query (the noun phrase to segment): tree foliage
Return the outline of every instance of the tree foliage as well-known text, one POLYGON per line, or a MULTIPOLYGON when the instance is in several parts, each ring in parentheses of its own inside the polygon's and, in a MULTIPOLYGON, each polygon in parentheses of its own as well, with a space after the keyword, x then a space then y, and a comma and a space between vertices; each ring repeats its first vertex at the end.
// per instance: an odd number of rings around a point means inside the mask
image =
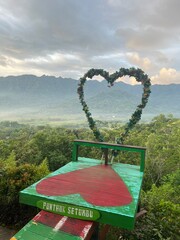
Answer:
POLYGON ((22 224, 22 221, 28 221, 37 210, 34 207, 34 210, 31 210, 30 207, 23 206, 19 204, 19 191, 27 187, 40 179, 49 173, 46 159, 39 165, 30 164, 26 163, 21 165, 17 165, 14 154, 13 152, 5 162, 1 160, 1 164, 0 189, 0 202, 1 206, 0 219, 0 223, 7 224, 11 224, 18 225, 22 224))
MULTIPOLYGON (((127 231, 117 228, 112 228, 107 238, 108 240, 115 239, 141 239, 145 240, 153 239, 170 240, 178 239, 180 226, 179 227, 180 219, 180 171, 179 167, 180 147, 180 120, 169 116, 159 115, 149 123, 145 123, 139 124, 134 128, 126 139, 125 144, 147 147, 146 165, 145 174, 141 199, 141 206, 147 210, 146 215, 137 220, 135 230, 131 231, 127 231)), ((37 210, 27 206, 20 205, 18 202, 19 191, 23 189, 45 176, 49 171, 53 171, 62 166, 71 160, 73 139, 78 139, 94 140, 93 134, 86 128, 71 129, 66 128, 43 126, 39 127, 35 127, 13 123, 4 122, 1 126, 0 135, 0 202, 1 206, 0 217, 0 223, 7 224, 25 224, 29 217, 33 217, 37 210)), ((106 142, 114 143, 116 139, 125 127, 117 123, 104 123, 100 121, 101 131, 106 142)), ((80 155, 92 158, 101 158, 102 152, 94 148, 80 148, 80 155)), ((120 154, 113 160, 132 164, 138 164, 136 155, 130 154, 120 154)))

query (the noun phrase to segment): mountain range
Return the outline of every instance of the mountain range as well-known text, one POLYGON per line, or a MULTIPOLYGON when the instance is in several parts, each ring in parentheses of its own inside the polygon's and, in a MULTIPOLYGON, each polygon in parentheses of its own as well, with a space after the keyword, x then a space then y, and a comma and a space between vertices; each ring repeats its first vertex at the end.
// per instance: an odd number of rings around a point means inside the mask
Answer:
MULTIPOLYGON (((78 97, 77 90, 78 82, 77 80, 51 76, 44 76, 39 77, 32 75, 23 75, 17 76, 0 77, 0 121, 4 120, 35 119, 41 119, 45 118, 54 119, 85 119, 78 97)), ((142 85, 130 85, 123 82, 116 82, 113 87, 109 88, 107 82, 104 80, 100 82, 95 80, 89 80, 85 85, 84 90, 85 98, 88 104, 90 111, 96 119, 103 120, 128 120, 141 100, 142 90, 142 85)), ((161 113, 167 115, 172 114, 176 117, 180 118, 180 84, 172 84, 168 85, 151 85, 151 94, 147 105, 143 112, 142 119, 144 120, 148 120, 161 113)))

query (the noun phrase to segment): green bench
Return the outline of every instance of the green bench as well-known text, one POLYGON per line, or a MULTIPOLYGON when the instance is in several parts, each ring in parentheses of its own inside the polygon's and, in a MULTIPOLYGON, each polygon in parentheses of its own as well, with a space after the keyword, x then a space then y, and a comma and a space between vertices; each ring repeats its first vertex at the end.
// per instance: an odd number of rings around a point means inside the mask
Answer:
MULTIPOLYGON (((134 229, 135 220, 138 208, 140 192, 144 173, 145 159, 145 148, 125 145, 113 144, 76 140, 74 143, 72 161, 49 175, 20 192, 20 203, 27 204, 43 210, 34 218, 18 233, 10 240, 84 240, 90 240, 94 231, 98 228, 98 223, 102 223, 106 225, 105 232, 109 225, 115 226, 130 230, 134 229), (109 164, 108 151, 112 149, 118 151, 133 152, 138 154, 139 158, 139 165, 135 165, 120 163, 109 164), (101 160, 81 157, 79 155, 80 147, 93 147, 101 149, 105 154, 105 164, 102 164, 101 160), (78 232, 74 230, 79 229, 78 232)), ((106 239, 101 237, 105 233, 101 233, 94 239, 106 239)))
POLYGON ((76 219, 48 212, 42 210, 39 214, 38 214, 26 225, 13 237, 12 236, 11 240, 90 240, 97 227, 97 225, 95 222, 76 219))

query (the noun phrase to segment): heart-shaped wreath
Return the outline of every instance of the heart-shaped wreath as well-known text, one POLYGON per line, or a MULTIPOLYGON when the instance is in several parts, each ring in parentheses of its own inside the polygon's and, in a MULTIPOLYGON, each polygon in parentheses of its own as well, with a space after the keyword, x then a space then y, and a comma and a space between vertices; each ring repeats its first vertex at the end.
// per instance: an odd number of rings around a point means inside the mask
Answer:
POLYGON ((85 112, 89 125, 90 129, 92 130, 94 135, 97 140, 97 141, 101 142, 105 141, 99 130, 97 127, 96 123, 93 118, 91 112, 90 114, 89 108, 84 98, 84 85, 88 78, 92 79, 95 76, 100 75, 106 79, 109 85, 109 87, 113 86, 114 82, 119 78, 124 76, 135 77, 136 81, 141 83, 143 86, 143 92, 141 100, 141 102, 136 108, 136 109, 132 115, 128 122, 125 126, 125 130, 121 135, 120 137, 116 139, 116 143, 121 144, 123 144, 125 138, 129 132, 141 118, 142 111, 143 109, 146 105, 148 101, 149 96, 151 92, 150 88, 151 84, 150 79, 149 79, 147 74, 145 74, 141 69, 129 68, 130 69, 123 68, 118 69, 120 70, 112 74, 110 74, 102 69, 91 69, 86 73, 84 75, 80 80, 77 91, 78 92, 80 101, 83 107, 83 111, 85 112))

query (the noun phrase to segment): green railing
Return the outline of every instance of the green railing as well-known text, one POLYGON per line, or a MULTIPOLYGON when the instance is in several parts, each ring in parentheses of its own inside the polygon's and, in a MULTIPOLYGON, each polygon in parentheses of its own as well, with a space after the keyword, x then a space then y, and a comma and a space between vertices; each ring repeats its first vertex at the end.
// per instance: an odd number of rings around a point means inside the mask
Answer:
POLYGON ((140 153, 140 171, 143 172, 144 172, 145 164, 145 158, 146 148, 144 147, 134 146, 117 144, 113 144, 102 142, 98 142, 79 140, 75 140, 74 143, 73 150, 72 161, 78 161, 79 150, 79 146, 93 147, 100 148, 103 150, 105 158, 105 163, 107 166, 108 162, 108 149, 110 149, 118 151, 122 151, 135 152, 140 153))

